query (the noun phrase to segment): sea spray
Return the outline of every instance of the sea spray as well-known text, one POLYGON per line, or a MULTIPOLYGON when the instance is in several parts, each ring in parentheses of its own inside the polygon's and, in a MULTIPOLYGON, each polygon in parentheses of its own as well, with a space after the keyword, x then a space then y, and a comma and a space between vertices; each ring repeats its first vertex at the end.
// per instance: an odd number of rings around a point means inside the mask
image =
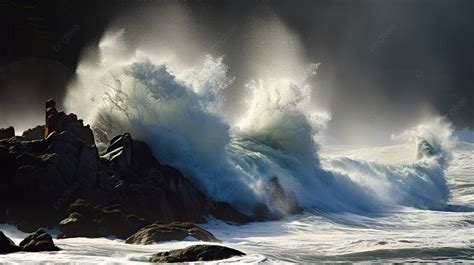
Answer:
MULTIPOLYGON (((71 86, 66 102, 69 111, 80 114, 85 113, 91 123, 99 145, 124 132, 130 132, 134 138, 143 140, 151 146, 154 154, 161 162, 175 166, 185 173, 200 189, 214 199, 229 202, 244 212, 249 212, 260 202, 271 208, 275 206, 265 192, 265 187, 270 179, 275 176, 287 193, 295 196, 299 204, 307 210, 346 211, 365 213, 388 210, 392 207, 405 206, 440 209, 444 207, 449 196, 444 175, 447 162, 444 144, 450 134, 419 134, 433 150, 413 163, 397 166, 346 158, 321 158, 318 149, 318 133, 329 118, 329 114, 312 111, 310 96, 311 87, 305 82, 306 78, 272 77, 249 79, 246 86, 249 91, 243 114, 238 120, 232 121, 223 116, 221 109, 226 102, 220 92, 234 80, 228 74, 228 68, 221 57, 203 55, 199 63, 189 68, 176 67, 172 62, 159 61, 143 52, 135 52, 130 55, 122 54, 121 46, 115 47, 114 42, 120 41, 120 34, 109 34, 99 47, 102 57, 99 64, 84 64, 79 67, 77 82, 71 86)), ((310 64, 307 71, 301 75, 314 74, 316 65, 310 64)), ((423 130, 430 131, 429 125, 423 130)))

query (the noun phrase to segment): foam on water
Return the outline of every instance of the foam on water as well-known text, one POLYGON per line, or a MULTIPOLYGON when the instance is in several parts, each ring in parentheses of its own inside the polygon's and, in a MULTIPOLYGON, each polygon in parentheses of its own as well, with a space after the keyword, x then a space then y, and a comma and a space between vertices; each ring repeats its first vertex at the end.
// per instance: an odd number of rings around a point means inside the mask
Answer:
MULTIPOLYGON (((314 262, 451 262, 471 262, 474 258, 474 212, 465 208, 445 211, 422 210, 408 207, 400 207, 389 212, 367 213, 360 214, 350 213, 318 212, 292 216, 279 221, 253 223, 237 226, 211 219, 202 227, 210 231, 226 245, 244 252, 250 255, 225 260, 226 263, 291 262, 303 263, 314 262)), ((0 263, 27 263, 50 262, 74 264, 119 263, 142 264, 154 253, 201 243, 196 241, 168 242, 148 246, 126 244, 121 240, 105 239, 72 238, 70 239, 55 239, 55 243, 64 250, 56 253, 20 253, 0 255, 0 263)), ((472 187, 474 172, 473 164, 474 158, 474 145, 467 143, 459 143, 453 151, 453 159, 446 176, 449 186, 454 196, 447 203, 468 206, 474 206, 472 187)), ((340 147, 329 147, 332 156, 341 158, 348 153, 356 160, 359 155, 366 156, 366 150, 360 148, 340 147)), ((28 234, 17 231, 13 226, 2 225, 0 229, 18 244, 28 234)), ((378 152, 384 153, 387 149, 393 152, 395 162, 400 151, 404 153, 405 147, 377 147, 378 152)), ((327 153, 323 152, 320 157, 326 157, 327 153)), ((410 151, 405 154, 415 156, 410 151)), ((58 231, 48 231, 55 235, 58 231)))

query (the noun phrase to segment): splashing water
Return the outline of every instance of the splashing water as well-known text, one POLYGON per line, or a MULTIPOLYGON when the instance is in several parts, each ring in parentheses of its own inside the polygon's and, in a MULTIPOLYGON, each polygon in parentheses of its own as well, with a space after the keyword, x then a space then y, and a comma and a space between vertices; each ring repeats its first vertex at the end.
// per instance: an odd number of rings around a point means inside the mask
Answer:
POLYGON ((101 60, 99 64, 81 64, 78 69, 78 81, 70 88, 66 103, 67 110, 76 113, 91 123, 99 146, 107 143, 115 135, 130 132, 134 138, 143 140, 150 145, 156 157, 162 162, 177 167, 190 177, 201 189, 214 199, 231 203, 244 212, 254 207, 257 202, 272 206, 264 191, 267 181, 273 176, 277 176, 285 191, 294 195, 301 206, 308 210, 367 212, 380 211, 399 206, 411 206, 426 209, 439 209, 445 207, 449 194, 444 174, 449 158, 447 151, 450 134, 449 126, 440 120, 407 132, 400 137, 418 136, 419 160, 402 165, 390 165, 347 158, 321 157, 319 153, 318 133, 329 119, 329 114, 312 111, 310 101, 311 88, 305 81, 307 77, 316 74, 317 64, 310 64, 304 78, 298 80, 271 78, 248 80, 246 87, 249 93, 246 102, 246 112, 235 122, 228 120, 221 114, 225 101, 220 92, 234 80, 228 76, 228 68, 221 57, 203 56, 200 64, 186 69, 178 68, 171 62, 159 61, 143 52, 137 52, 131 56, 125 56, 119 41, 122 32, 107 35, 100 44, 101 60))

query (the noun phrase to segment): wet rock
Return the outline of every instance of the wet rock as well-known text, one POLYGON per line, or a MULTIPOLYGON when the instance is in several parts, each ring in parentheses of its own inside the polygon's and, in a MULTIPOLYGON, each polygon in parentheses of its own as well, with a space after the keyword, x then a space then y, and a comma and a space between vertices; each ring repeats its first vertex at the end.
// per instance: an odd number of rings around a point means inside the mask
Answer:
POLYGON ((37 231, 30 235, 22 241, 19 244, 23 251, 31 252, 50 251, 57 251, 61 250, 61 249, 54 245, 54 243, 52 237, 42 229, 37 230, 37 231))
POLYGON ((224 221, 234 223, 241 224, 251 222, 255 220, 249 216, 241 213, 234 208, 228 203, 224 202, 213 202, 213 203, 209 210, 209 213, 216 218, 224 221))
POLYGON ((299 214, 303 212, 303 210, 298 204, 294 195, 286 193, 279 181, 277 177, 272 177, 269 181, 265 191, 266 191, 267 197, 274 208, 275 212, 274 215, 280 215, 285 216, 293 214, 299 214))
POLYGON ((176 169, 169 166, 163 166, 154 158, 150 148, 143 142, 131 138, 130 134, 126 134, 113 138, 102 158, 109 171, 100 173, 100 185, 114 190, 109 197, 115 202, 128 209, 132 209, 135 214, 151 220, 172 221, 182 221, 203 222, 206 211, 207 198, 197 189, 176 169))
POLYGON ((223 246, 215 245, 194 245, 187 248, 158 253, 152 256, 149 262, 162 263, 191 262, 196 261, 210 261, 227 259, 236 256, 243 256, 246 254, 234 249, 223 246))
POLYGON ((27 130, 22 133, 22 140, 27 141, 39 140, 44 139, 46 135, 45 134, 46 126, 44 125, 38 125, 37 127, 31 128, 27 130))
MULTIPOLYGON (((92 131, 73 114, 66 114, 57 110, 55 100, 50 100, 45 103, 46 111, 45 126, 39 126, 25 132, 23 136, 6 138, 0 141, 0 220, 13 224, 23 231, 32 232, 41 227, 53 227, 62 220, 67 219, 61 226, 65 236, 91 236, 114 235, 121 238, 126 238, 144 225, 152 223, 146 220, 170 222, 175 221, 204 222, 207 213, 208 198, 195 187, 189 180, 173 167, 162 165, 155 159, 149 146, 126 133, 113 139, 103 156, 99 156, 98 150, 94 143, 92 131), (85 198, 94 205, 91 209, 97 207, 98 214, 86 213, 78 208, 72 211, 67 207, 78 198, 85 198), (104 205, 120 205, 121 210, 104 210, 104 205), (91 225, 89 230, 82 229, 86 225, 91 225)), ((9 131, 8 136, 15 134, 9 131)))
POLYGON ((0 254, 5 254, 17 252, 21 250, 22 249, 18 246, 9 238, 1 231, 0 232, 0 254))
POLYGON ((1 127, 0 130, 0 140, 7 139, 8 139, 15 136, 15 132, 13 127, 11 125, 10 127, 2 129, 1 127))
POLYGON ((81 213, 74 212, 64 219, 60 221, 59 225, 60 233, 57 238, 88 237, 93 238, 105 236, 107 234, 99 232, 99 227, 98 223, 93 220, 89 219, 81 213))
POLYGON ((68 217, 62 220, 59 225, 60 233, 58 238, 85 237, 95 238, 102 237, 114 236, 118 238, 125 239, 141 228, 151 223, 147 220, 132 214, 130 214, 119 205, 114 205, 106 207, 94 206, 83 200, 76 200, 69 208, 70 213, 68 217))
POLYGON ((174 222, 169 224, 161 223, 154 223, 140 229, 134 234, 128 238, 127 237, 126 243, 131 244, 151 244, 159 242, 176 240, 177 241, 181 241, 188 237, 192 237, 198 240, 212 242, 219 242, 218 238, 215 238, 213 234, 203 229, 196 225, 191 223, 174 222))
POLYGON ((78 119, 76 115, 71 113, 66 115, 64 112, 56 110, 56 104, 54 100, 49 100, 45 103, 46 111, 46 136, 54 132, 61 132, 66 131, 70 133, 82 141, 87 145, 95 145, 93 133, 89 125, 84 126, 83 121, 78 119))

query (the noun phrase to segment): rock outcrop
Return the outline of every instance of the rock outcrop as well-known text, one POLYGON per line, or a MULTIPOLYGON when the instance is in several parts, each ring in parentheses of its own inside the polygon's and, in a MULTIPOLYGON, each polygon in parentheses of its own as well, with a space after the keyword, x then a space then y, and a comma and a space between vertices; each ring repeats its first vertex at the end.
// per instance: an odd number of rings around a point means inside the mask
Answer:
POLYGON ((170 241, 174 240, 179 241, 183 240, 188 237, 191 237, 201 241, 214 242, 219 242, 218 238, 215 238, 213 234, 203 229, 196 225, 191 223, 174 222, 169 224, 163 223, 155 223, 144 227, 131 236, 126 240, 126 243, 131 244, 151 244, 166 241, 170 241))
POLYGON ((185 221, 202 222, 206 213, 207 198, 186 179, 177 169, 162 165, 155 159, 149 147, 143 141, 133 140, 129 133, 113 138, 105 154, 101 156, 102 168, 99 179, 99 186, 104 190, 110 191, 107 196, 108 204, 114 203, 119 204, 128 209, 133 209, 135 214, 151 220, 172 221, 185 221))
POLYGON ((0 222, 14 224, 19 229, 25 232, 33 232, 42 227, 52 228, 59 225, 62 237, 92 237, 115 236, 123 239, 128 238, 139 229, 154 222, 159 222, 141 232, 149 235, 151 241, 158 240, 172 234, 171 240, 179 240, 190 235, 202 240, 214 240, 212 235, 207 234, 189 224, 182 223, 178 226, 172 221, 202 223, 209 214, 230 223, 244 223, 257 220, 266 220, 278 218, 301 211, 292 195, 286 193, 276 178, 270 180, 266 194, 272 207, 259 204, 251 217, 239 212, 229 204, 224 202, 213 202, 198 189, 178 170, 170 166, 161 164, 154 156, 148 145, 126 133, 114 137, 100 155, 95 143, 92 130, 73 114, 66 114, 56 109, 56 104, 52 99, 45 103, 45 124, 26 131, 20 136, 15 136, 13 127, 0 130, 0 216, 0 222), (167 226, 161 223, 173 223, 167 226), (75 201, 80 198, 86 201, 75 201))
POLYGON ((27 130, 22 136, 15 137, 13 127, 0 131, 0 163, 3 167, 0 171, 0 222, 15 224, 21 231, 32 232, 41 227, 55 227, 62 220, 63 235, 67 237, 76 236, 93 236, 114 235, 120 238, 126 238, 140 227, 150 223, 142 220, 163 221, 184 221, 199 222, 204 221, 207 211, 208 199, 185 178, 177 169, 161 164, 156 160, 147 144, 134 138, 129 134, 119 135, 113 139, 104 154, 100 155, 94 141, 92 130, 73 114, 66 114, 61 111, 57 111, 55 102, 51 100, 46 103, 46 125, 27 130), (78 198, 83 198, 95 205, 111 206, 120 204, 120 209, 107 210, 104 206, 100 210, 100 216, 89 216, 79 212, 70 212, 68 206, 78 198), (87 231, 75 228, 82 226, 83 222, 91 222, 93 229, 87 231), (116 218, 119 222, 114 229, 115 222, 108 221, 116 218))
POLYGON ((15 132, 13 127, 10 126, 10 127, 4 129, 0 128, 0 140, 7 139, 11 138, 15 136, 15 132))
POLYGON ((14 137, 0 142, 0 164, 5 165, 0 174, 0 211, 7 211, 6 221, 18 225, 18 228, 26 232, 32 232, 41 227, 51 227, 57 224, 58 219, 63 213, 63 204, 74 197, 78 193, 90 187, 96 183, 96 170, 98 162, 97 151, 94 147, 88 147, 80 140, 67 131, 53 132, 45 139, 37 141, 23 141, 14 137), (87 159, 96 154, 96 159, 87 159))
POLYGON ((79 139, 86 145, 90 146, 95 144, 93 133, 89 125, 84 125, 82 120, 78 119, 76 115, 71 113, 67 115, 63 112, 56 109, 56 104, 54 100, 49 100, 45 103, 46 113, 46 130, 45 135, 47 136, 51 133, 56 131, 57 132, 67 131, 79 139))
POLYGON ((162 263, 192 262, 199 261, 210 261, 227 259, 236 256, 243 256, 246 254, 234 249, 222 246, 216 245, 194 245, 187 248, 162 252, 153 255, 149 262, 162 263))

